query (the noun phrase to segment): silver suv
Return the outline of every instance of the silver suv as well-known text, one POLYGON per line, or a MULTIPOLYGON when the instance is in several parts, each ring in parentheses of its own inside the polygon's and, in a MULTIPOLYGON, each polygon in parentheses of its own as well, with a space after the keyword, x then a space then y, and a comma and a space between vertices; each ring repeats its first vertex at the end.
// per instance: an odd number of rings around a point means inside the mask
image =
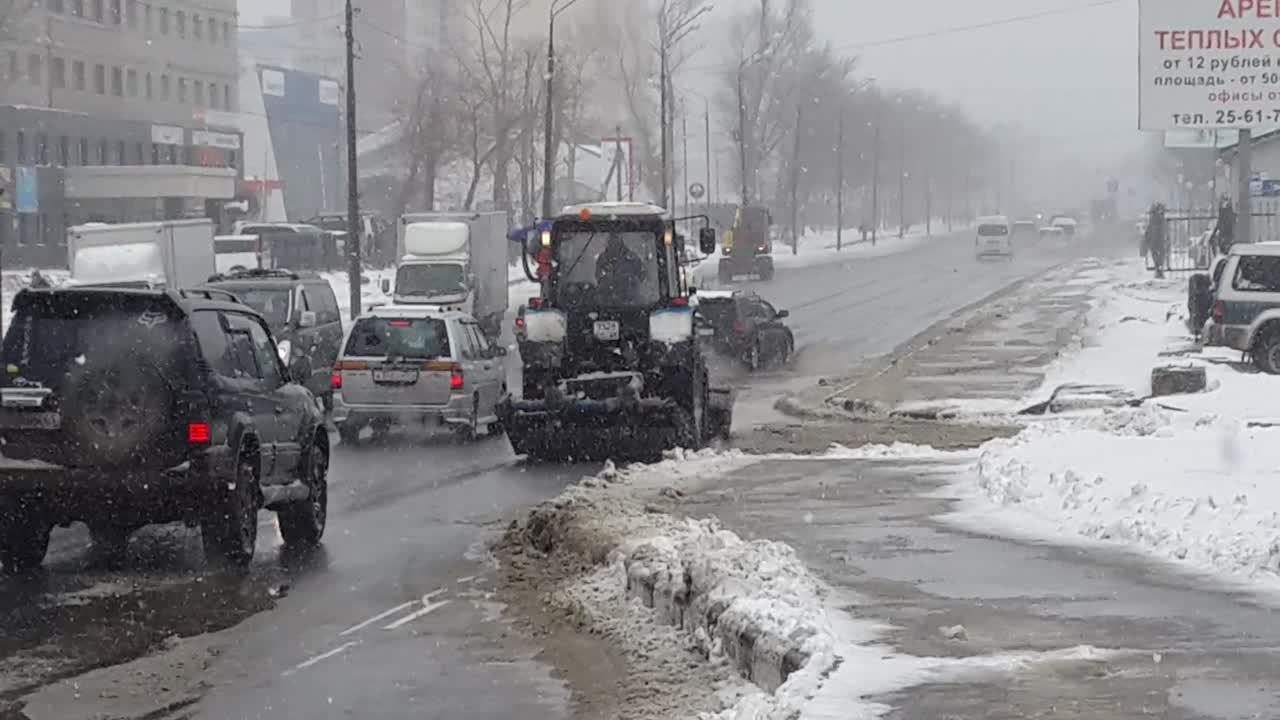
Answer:
POLYGON ((465 437, 475 437, 483 426, 492 434, 503 432, 493 407, 506 391, 506 349, 492 342, 472 317, 460 311, 434 307, 393 305, 376 308, 357 319, 348 334, 332 376, 334 404, 333 417, 344 443, 355 444, 365 426, 381 432, 394 425, 420 425, 451 428, 465 437))

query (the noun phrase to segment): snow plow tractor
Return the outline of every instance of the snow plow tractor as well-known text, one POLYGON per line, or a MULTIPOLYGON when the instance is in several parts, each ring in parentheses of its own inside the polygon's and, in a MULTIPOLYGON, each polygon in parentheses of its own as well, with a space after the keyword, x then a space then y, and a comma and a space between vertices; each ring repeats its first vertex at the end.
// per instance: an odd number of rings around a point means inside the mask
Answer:
POLYGON ((772 216, 766 208, 758 206, 733 207, 733 218, 721 239, 721 256, 718 266, 718 279, 721 284, 727 284, 736 277, 745 275, 755 277, 765 281, 771 280, 774 274, 774 262, 772 256, 772 216))
MULTIPOLYGON (((521 397, 510 393, 499 404, 497 413, 515 452, 535 461, 651 460, 676 447, 699 449, 718 436, 728 437, 733 397, 727 388, 713 388, 696 335, 685 270, 680 261, 684 240, 662 208, 650 204, 619 202, 570 206, 557 217, 512 232, 511 239, 524 243, 526 272, 542 286, 523 312, 521 352, 523 376, 521 397)), ((715 231, 704 226, 699 233, 699 247, 705 255, 715 251, 715 231)))

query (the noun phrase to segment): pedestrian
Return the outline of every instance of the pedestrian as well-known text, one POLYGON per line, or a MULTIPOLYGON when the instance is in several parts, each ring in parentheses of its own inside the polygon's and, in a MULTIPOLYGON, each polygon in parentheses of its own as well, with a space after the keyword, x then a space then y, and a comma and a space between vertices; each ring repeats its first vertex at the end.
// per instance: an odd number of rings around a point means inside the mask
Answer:
POLYGON ((1165 219, 1165 206, 1157 201, 1149 210, 1147 226, 1144 239, 1144 245, 1150 253, 1155 272, 1156 278, 1163 280, 1168 261, 1168 237, 1165 219))
POLYGON ((1223 255, 1227 254, 1234 243, 1234 231, 1236 215, 1229 197, 1224 195, 1221 200, 1217 216, 1217 220, 1211 241, 1218 253, 1223 255))
POLYGON ((33 271, 31 278, 30 285, 31 288, 40 289, 52 288, 52 284, 38 269, 33 271))

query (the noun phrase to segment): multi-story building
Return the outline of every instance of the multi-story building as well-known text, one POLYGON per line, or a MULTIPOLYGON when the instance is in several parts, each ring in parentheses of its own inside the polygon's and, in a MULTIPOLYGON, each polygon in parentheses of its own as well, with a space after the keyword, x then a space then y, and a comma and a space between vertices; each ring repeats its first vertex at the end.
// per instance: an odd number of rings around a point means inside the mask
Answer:
POLYGON ((65 263, 65 227, 87 221, 115 222, 198 216, 222 219, 222 204, 235 198, 242 165, 241 137, 231 119, 239 107, 236 0, 45 0, 31 4, 0 39, 0 189, 0 245, 6 267, 45 266, 65 263))

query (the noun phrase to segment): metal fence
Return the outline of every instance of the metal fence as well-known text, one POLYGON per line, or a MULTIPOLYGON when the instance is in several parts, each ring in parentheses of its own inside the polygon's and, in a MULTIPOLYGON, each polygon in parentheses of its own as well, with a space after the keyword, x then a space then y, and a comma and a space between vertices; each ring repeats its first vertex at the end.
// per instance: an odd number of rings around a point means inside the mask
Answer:
MULTIPOLYGON (((1169 254, 1166 264, 1166 272, 1201 272, 1209 270, 1216 250, 1209 241, 1217 220, 1217 209, 1177 210, 1166 210, 1166 225, 1169 241, 1169 254)), ((1251 213, 1253 242, 1280 241, 1280 198, 1255 198, 1253 211, 1251 213)), ((1148 270, 1155 271, 1155 266, 1149 253, 1146 258, 1148 270)))

